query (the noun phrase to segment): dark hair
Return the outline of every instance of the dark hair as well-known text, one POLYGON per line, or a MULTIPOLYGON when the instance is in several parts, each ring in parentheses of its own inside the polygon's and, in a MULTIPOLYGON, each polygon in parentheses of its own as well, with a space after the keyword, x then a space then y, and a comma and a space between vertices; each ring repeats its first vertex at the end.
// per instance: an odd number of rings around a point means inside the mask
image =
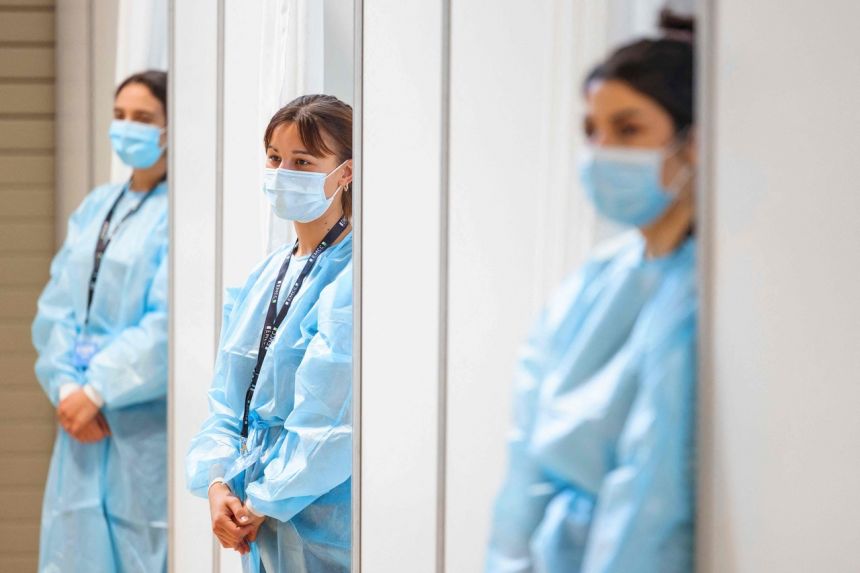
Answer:
POLYGON ((694 72, 694 39, 695 25, 693 19, 677 15, 668 10, 663 10, 660 15, 660 27, 664 36, 659 39, 644 39, 625 45, 611 54, 608 59, 593 69, 586 79, 583 88, 587 89, 590 83, 597 80, 617 80, 625 83, 635 90, 657 102, 672 118, 676 132, 681 132, 693 124, 695 83, 694 72))
MULTIPOLYGON (((316 156, 335 155, 341 163, 352 158, 352 126, 353 110, 349 105, 331 95, 305 95, 295 99, 274 114, 267 127, 264 136, 264 147, 268 148, 275 129, 281 125, 292 123, 296 125, 302 142, 310 153, 316 156)), ((352 218, 352 183, 346 186, 341 194, 341 202, 345 217, 352 218)))
POLYGON ((165 118, 167 117, 167 73, 159 70, 148 70, 130 76, 120 83, 115 92, 115 98, 127 85, 137 84, 144 85, 155 98, 159 100, 163 107, 165 118))

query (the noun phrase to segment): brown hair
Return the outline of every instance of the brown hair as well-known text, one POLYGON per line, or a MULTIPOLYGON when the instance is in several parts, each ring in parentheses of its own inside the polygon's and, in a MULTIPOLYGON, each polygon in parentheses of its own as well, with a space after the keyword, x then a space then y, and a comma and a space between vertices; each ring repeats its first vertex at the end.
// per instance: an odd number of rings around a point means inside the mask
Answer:
POLYGON ((162 105, 165 117, 167 117, 167 84, 168 80, 166 72, 158 70, 148 70, 146 71, 134 74, 128 77, 120 83, 115 92, 115 98, 127 85, 137 84, 144 85, 150 92, 162 105))
POLYGON ((627 84, 635 90, 654 100, 671 116, 677 133, 682 133, 695 122, 695 58, 694 47, 695 23, 693 19, 678 15, 667 10, 662 10, 659 23, 664 37, 657 39, 643 39, 623 46, 613 53, 587 76, 584 87, 586 91, 591 82, 597 80, 618 80, 627 84))
MULTIPOLYGON (((305 95, 297 98, 276 112, 268 124, 264 136, 264 147, 268 149, 275 129, 284 124, 292 123, 297 126, 301 140, 311 154, 320 157, 327 155, 335 155, 341 163, 352 158, 352 124, 353 110, 350 106, 333 96, 325 95, 305 95)), ((352 184, 350 183, 342 190, 341 199, 344 215, 347 219, 352 217, 352 184)))

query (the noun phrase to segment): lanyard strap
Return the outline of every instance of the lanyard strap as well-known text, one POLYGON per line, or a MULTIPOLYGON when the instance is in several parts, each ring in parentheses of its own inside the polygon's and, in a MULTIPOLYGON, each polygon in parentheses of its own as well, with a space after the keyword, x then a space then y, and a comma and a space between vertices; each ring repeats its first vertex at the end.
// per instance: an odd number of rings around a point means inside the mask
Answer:
POLYGON ((243 440, 243 445, 248 436, 250 407, 262 365, 268 350, 288 312, 295 297, 299 291, 305 279, 310 273, 319 257, 333 242, 339 238, 348 225, 348 220, 344 217, 339 220, 323 239, 311 254, 292 287, 286 296, 279 312, 277 308, 278 298, 294 251, 298 243, 294 247, 287 256, 279 271, 273 290, 260 340, 257 360, 245 398, 241 436, 243 440))
POLYGON ((113 238, 126 221, 139 210, 149 197, 153 194, 152 190, 148 191, 135 207, 128 212, 119 222, 114 229, 113 233, 109 234, 110 224, 114 215, 115 211, 126 191, 130 186, 128 183, 122 190, 112 205, 103 222, 99 233, 94 253, 93 269, 90 278, 88 286, 88 295, 85 320, 83 324, 87 325, 94 296, 95 289, 103 257, 106 250, 113 238))

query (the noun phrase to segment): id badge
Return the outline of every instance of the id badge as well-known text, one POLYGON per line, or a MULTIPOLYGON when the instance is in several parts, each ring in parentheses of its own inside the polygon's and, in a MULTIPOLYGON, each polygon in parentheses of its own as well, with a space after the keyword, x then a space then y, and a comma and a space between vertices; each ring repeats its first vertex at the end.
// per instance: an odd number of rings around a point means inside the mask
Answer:
POLYGON ((91 336, 82 333, 76 341, 73 358, 73 362, 75 367, 81 370, 86 370, 89 366, 91 360, 96 353, 98 349, 96 342, 91 336))

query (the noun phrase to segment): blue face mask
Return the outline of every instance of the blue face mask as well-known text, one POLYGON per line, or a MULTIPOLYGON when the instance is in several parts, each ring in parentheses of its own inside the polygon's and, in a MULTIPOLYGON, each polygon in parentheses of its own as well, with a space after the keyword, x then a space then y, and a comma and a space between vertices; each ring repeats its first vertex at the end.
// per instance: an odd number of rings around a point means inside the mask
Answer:
POLYGON ((124 163, 132 168, 143 169, 153 166, 162 156, 164 149, 160 144, 162 129, 152 125, 137 122, 114 120, 111 125, 109 133, 113 149, 124 163))
POLYGON ((346 162, 344 162, 328 174, 324 173, 299 171, 277 168, 265 168, 263 190, 272 206, 274 213, 280 218, 305 223, 318 219, 326 212, 339 192, 340 188, 330 198, 326 197, 324 187, 326 179, 332 174, 339 170, 346 162))
POLYGON ((682 168, 668 189, 662 186, 662 169, 666 153, 661 149, 653 150, 619 147, 613 148, 589 147, 583 154, 579 163, 581 182, 588 196, 602 215, 619 223, 639 227, 646 227, 663 215, 675 199, 677 193, 692 174, 688 166, 682 168))

